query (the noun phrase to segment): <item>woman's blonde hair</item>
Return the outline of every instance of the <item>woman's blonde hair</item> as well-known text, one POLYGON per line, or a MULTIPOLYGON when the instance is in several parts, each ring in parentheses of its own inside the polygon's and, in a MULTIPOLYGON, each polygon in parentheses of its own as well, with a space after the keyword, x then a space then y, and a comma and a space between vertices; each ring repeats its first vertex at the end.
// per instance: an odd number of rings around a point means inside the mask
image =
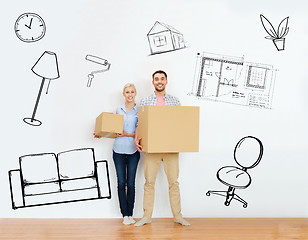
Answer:
POLYGON ((123 87, 123 93, 124 93, 126 88, 131 87, 133 87, 135 91, 136 94, 136 89, 134 84, 130 83, 128 83, 124 85, 126 86, 123 87))

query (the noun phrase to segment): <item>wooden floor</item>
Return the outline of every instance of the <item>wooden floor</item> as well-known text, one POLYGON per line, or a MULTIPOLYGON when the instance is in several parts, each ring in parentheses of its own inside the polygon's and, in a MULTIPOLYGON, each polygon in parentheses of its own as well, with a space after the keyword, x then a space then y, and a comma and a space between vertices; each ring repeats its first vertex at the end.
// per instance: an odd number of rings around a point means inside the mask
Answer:
POLYGON ((282 240, 295 239, 308 240, 308 218, 189 218, 186 219, 193 225, 189 226, 183 226, 173 223, 173 219, 160 218, 152 219, 152 223, 141 227, 135 227, 132 225, 123 225, 120 219, 0 219, 0 240, 35 240, 39 239, 66 240, 78 239, 87 240, 93 240, 126 239, 133 240, 156 239, 162 240, 167 239, 181 240, 185 239, 234 240, 265 240, 269 239, 282 240))

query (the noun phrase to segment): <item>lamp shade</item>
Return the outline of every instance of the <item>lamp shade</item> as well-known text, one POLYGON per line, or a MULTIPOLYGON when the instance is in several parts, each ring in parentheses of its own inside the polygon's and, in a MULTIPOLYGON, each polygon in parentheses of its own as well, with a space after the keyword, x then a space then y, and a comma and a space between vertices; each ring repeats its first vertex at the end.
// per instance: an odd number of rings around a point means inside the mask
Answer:
POLYGON ((57 57, 55 53, 49 51, 45 51, 37 61, 34 65, 31 70, 37 75, 43 78, 52 80, 60 77, 59 74, 58 64, 57 57))

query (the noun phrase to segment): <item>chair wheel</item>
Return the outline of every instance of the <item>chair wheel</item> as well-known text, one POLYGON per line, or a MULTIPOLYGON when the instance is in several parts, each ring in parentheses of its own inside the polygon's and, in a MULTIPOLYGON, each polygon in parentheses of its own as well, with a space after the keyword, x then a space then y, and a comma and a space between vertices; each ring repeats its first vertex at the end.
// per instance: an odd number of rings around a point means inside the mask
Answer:
POLYGON ((227 206, 231 205, 229 204, 231 203, 226 201, 224 204, 227 206))
POLYGON ((206 194, 206 196, 210 196, 210 192, 208 191, 206 194))
POLYGON ((247 204, 245 204, 244 203, 243 208, 247 208, 247 204))

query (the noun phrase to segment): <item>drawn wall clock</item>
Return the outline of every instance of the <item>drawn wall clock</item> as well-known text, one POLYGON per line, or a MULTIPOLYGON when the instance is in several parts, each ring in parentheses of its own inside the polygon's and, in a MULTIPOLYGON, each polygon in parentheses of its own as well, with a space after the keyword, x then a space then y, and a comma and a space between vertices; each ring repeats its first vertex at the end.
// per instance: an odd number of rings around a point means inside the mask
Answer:
POLYGON ((46 26, 44 21, 38 14, 34 13, 24 13, 19 16, 15 23, 15 27, 14 27, 16 35, 21 41, 28 42, 35 42, 43 38, 45 34, 46 30, 46 26))

